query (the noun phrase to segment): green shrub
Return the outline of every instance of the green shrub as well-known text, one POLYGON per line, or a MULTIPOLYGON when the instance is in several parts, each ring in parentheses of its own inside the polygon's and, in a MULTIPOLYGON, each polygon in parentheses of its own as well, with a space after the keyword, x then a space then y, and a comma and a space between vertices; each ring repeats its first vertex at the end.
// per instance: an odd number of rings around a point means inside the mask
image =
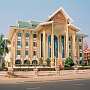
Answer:
POLYGON ((71 57, 67 57, 69 58, 66 58, 64 65, 66 67, 70 67, 74 66, 74 63, 71 57))
POLYGON ((51 62, 49 58, 46 59, 47 65, 48 66, 50 66, 50 62, 51 62))
POLYGON ((41 58, 39 58, 39 65, 41 65, 42 67, 43 63, 43 59, 41 58))

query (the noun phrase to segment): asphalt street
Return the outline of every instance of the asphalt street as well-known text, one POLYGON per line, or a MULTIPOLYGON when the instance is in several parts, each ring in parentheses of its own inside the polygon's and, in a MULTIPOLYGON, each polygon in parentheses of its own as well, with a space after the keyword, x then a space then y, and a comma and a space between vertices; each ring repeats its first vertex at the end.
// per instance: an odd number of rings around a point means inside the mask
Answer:
POLYGON ((29 82, 25 82, 13 84, 0 84, 0 90, 90 90, 90 80, 72 80, 68 81, 61 81, 47 82, 38 82, 34 83, 36 82, 33 83, 29 82))

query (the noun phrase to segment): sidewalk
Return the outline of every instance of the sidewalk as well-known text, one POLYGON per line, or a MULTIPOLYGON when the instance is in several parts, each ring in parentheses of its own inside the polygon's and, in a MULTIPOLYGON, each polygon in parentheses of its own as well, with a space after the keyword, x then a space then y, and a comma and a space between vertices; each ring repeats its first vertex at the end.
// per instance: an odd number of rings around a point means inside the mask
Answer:
POLYGON ((35 73, 31 72, 27 72, 26 73, 22 72, 17 72, 19 76, 20 73, 22 77, 23 76, 23 78, 21 77, 20 79, 20 77, 14 78, 9 78, 4 76, 0 76, 0 84, 13 84, 17 83, 15 84, 22 83, 27 83, 25 82, 34 83, 49 82, 53 81, 68 80, 84 79, 90 79, 90 70, 78 70, 80 71, 76 70, 78 71, 72 70, 62 70, 60 73, 60 75, 57 75, 56 71, 51 71, 53 72, 48 71, 50 72, 40 71, 38 75, 39 76, 33 75, 35 73), (27 74, 28 73, 28 75, 25 76, 25 74, 27 74))

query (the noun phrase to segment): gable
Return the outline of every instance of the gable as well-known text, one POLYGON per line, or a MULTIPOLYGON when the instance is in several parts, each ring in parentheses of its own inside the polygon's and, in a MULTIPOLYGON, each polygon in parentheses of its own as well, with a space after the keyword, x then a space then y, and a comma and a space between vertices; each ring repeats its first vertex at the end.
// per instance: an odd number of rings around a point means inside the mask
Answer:
POLYGON ((48 17, 48 21, 52 21, 53 20, 60 23, 66 23, 70 24, 69 23, 73 22, 72 18, 68 15, 64 9, 64 8, 61 7, 58 9, 48 17), (60 21, 61 19, 61 22, 60 21))
POLYGON ((66 19, 62 12, 60 11, 56 13, 50 20, 51 22, 51 20, 55 22, 56 23, 62 23, 62 24, 66 23, 66 19))

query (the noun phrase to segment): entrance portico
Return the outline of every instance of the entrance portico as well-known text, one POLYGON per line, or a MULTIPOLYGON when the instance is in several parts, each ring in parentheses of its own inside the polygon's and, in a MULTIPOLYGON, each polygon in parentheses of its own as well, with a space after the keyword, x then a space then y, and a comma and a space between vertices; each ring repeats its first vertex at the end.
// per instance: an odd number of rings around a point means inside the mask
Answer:
POLYGON ((44 61, 45 64, 45 60, 48 58, 49 58, 51 62, 51 66, 54 66, 57 61, 57 64, 61 64, 62 65, 63 60, 68 57, 69 57, 69 56, 73 58, 74 62, 76 58, 75 59, 76 55, 76 41, 75 43, 76 36, 76 32, 78 32, 78 28, 71 24, 69 20, 70 19, 66 17, 63 10, 59 10, 61 11, 57 11, 57 13, 51 17, 50 18, 49 20, 43 23, 38 24, 40 25, 36 28, 37 33, 38 31, 41 37, 40 42, 40 51, 41 49, 40 57, 42 57, 44 61), (55 60, 56 59, 58 60, 55 60))

